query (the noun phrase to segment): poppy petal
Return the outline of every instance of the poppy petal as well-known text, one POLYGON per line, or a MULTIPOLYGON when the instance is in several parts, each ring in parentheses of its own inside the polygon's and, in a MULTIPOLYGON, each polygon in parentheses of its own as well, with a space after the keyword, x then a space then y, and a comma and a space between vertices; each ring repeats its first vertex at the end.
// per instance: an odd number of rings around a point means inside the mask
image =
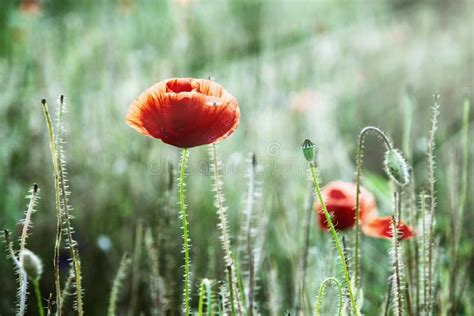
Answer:
MULTIPOLYGON (((350 229, 355 225, 356 191, 356 185, 350 182, 334 181, 327 184, 322 190, 322 195, 329 213, 331 215, 333 224, 337 230, 345 230, 350 229)), ((360 199, 360 221, 361 223, 376 216, 377 212, 377 208, 374 196, 370 192, 363 188, 361 188, 360 199)), ((329 228, 324 214, 322 211, 321 205, 318 200, 315 205, 315 208, 318 213, 319 223, 322 228, 326 230, 329 228)))
POLYGON ((238 125, 240 117, 240 112, 237 100, 221 86, 213 81, 188 78, 178 78, 159 82, 141 94, 132 104, 127 115, 126 120, 129 125, 144 135, 159 139, 168 144, 179 147, 186 148, 218 142, 224 139, 234 132, 238 125))
MULTIPOLYGON (((363 233, 368 236, 377 238, 390 239, 393 237, 392 226, 392 216, 387 216, 385 217, 381 217, 375 218, 361 226, 363 233)), ((401 240, 408 239, 415 236, 415 233, 413 229, 402 221, 398 227, 398 232, 401 240)))

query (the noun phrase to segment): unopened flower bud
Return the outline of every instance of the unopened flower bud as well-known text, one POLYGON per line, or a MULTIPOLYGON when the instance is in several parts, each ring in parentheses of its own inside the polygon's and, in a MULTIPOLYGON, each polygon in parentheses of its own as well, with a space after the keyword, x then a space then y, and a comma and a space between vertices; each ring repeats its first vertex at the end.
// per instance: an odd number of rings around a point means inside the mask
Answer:
POLYGON ((404 186, 408 184, 410 175, 409 172, 409 167, 405 159, 400 152, 396 149, 389 149, 385 154, 385 160, 384 162, 386 174, 397 184, 401 186, 404 186))
POLYGON ((314 161, 315 153, 315 144, 310 141, 309 139, 305 139, 305 140, 301 146, 303 151, 304 156, 308 162, 312 162, 314 161))
POLYGON ((25 271, 29 278, 33 280, 37 280, 41 277, 43 270, 43 265, 41 259, 35 254, 29 250, 25 248, 20 254, 20 255, 22 259, 22 264, 25 271))

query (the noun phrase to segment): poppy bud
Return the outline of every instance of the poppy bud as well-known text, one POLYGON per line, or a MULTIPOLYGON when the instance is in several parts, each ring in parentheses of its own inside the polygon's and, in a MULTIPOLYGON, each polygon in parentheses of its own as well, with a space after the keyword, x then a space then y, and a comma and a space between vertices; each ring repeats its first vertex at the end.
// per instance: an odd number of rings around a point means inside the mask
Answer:
POLYGON ((305 139, 305 140, 301 146, 303 151, 304 156, 308 162, 312 162, 314 161, 315 153, 315 144, 310 141, 309 139, 305 139))
POLYGON ((23 268, 30 279, 34 280, 38 280, 41 276, 43 271, 43 265, 41 259, 35 254, 29 250, 25 248, 20 254, 20 255, 22 259, 23 268))
POLYGON ((389 149, 385 154, 385 160, 384 162, 386 174, 397 184, 401 186, 407 185, 409 181, 409 167, 406 161, 400 152, 396 149, 389 149))

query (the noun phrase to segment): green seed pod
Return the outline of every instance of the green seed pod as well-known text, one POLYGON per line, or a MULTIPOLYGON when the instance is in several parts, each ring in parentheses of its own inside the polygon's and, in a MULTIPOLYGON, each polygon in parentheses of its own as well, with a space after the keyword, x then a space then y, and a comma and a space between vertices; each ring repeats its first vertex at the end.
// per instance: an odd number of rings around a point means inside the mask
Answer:
POLYGON ((395 149, 389 149, 385 154, 385 159, 384 164, 386 173, 396 184, 400 186, 404 186, 408 184, 410 175, 409 169, 410 169, 405 159, 402 155, 399 150, 395 149))
POLYGON ((25 271, 28 276, 31 280, 37 280, 41 277, 43 270, 43 265, 41 259, 36 255, 28 249, 24 249, 20 254, 20 255, 22 259, 22 264, 25 271))
POLYGON ((313 162, 315 157, 315 144, 313 143, 308 139, 306 139, 301 146, 303 151, 304 156, 308 162, 313 162))

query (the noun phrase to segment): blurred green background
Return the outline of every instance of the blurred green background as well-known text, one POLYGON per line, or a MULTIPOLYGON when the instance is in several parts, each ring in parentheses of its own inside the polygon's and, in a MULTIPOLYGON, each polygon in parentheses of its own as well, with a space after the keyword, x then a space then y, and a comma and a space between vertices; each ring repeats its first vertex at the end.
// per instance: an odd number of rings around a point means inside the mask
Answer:
MULTIPOLYGON (((52 262, 55 228, 53 178, 46 129, 39 100, 46 98, 53 113, 59 94, 67 96, 66 152, 75 218, 74 222, 84 273, 86 311, 92 315, 104 315, 112 282, 123 252, 132 253, 137 224, 143 222, 158 238, 160 262, 171 315, 179 309, 182 278, 180 248, 181 242, 176 183, 171 183, 179 161, 179 150, 138 134, 123 122, 128 106, 139 93, 156 82, 171 77, 213 77, 239 100, 242 115, 238 131, 216 147, 224 165, 224 184, 234 248, 237 255, 246 190, 249 153, 255 152, 259 166, 258 185, 261 195, 256 204, 260 263, 257 299, 262 314, 280 314, 295 308, 309 187, 306 166, 299 147, 304 138, 310 138, 317 144, 322 183, 337 179, 353 181, 357 134, 367 124, 379 126, 391 134, 398 147, 410 126, 409 147, 419 189, 426 185, 426 144, 434 92, 441 93, 441 121, 438 136, 438 205, 437 233, 444 246, 456 200, 451 191, 459 183, 459 142, 463 98, 472 96, 474 65, 474 1, 461 1, 241 1, 180 0, 168 1, 23 1, 3 0, 0 4, 0 226, 16 231, 26 205, 25 194, 34 181, 42 191, 28 247, 43 258, 46 270, 41 285, 44 297, 53 291, 52 262)), ((202 277, 224 280, 224 266, 218 236, 207 147, 190 149, 187 196, 192 246, 193 291, 202 277)), ((377 314, 387 290, 390 267, 387 251, 390 242, 364 238, 365 286, 364 313, 377 314)), ((322 279, 338 272, 329 237, 316 226, 312 217, 307 289, 311 302, 322 279)), ((389 215, 392 194, 382 170, 382 148, 375 138, 366 141, 365 184, 377 197, 381 213, 389 215)), ((14 307, 16 283, 11 261, 0 255, 0 314, 10 315, 14 307)), ((472 220, 473 190, 470 186, 461 261, 469 273, 474 268, 471 254, 474 231, 467 226, 472 220)), ((149 298, 147 284, 149 269, 145 258, 141 261, 140 297, 137 309, 148 315, 149 298)), ((441 283, 451 260, 443 247, 439 257, 441 283)), ((130 283, 127 279, 120 302, 122 311, 126 311, 130 298, 130 283)), ((467 273, 466 300, 472 292, 473 274, 467 273)), ((461 309, 468 315, 472 310, 468 303, 461 309)), ((469 157, 472 166, 472 145, 469 157)))

